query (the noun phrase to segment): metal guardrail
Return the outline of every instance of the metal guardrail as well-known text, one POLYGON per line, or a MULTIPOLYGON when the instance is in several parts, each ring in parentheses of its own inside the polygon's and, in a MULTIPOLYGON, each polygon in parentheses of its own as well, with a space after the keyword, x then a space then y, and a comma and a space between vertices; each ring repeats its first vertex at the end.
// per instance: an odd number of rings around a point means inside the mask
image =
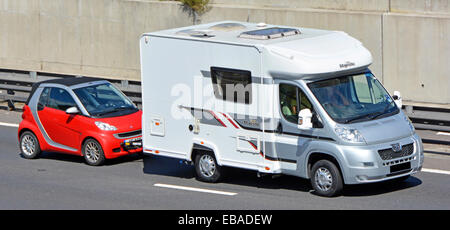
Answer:
POLYGON ((404 110, 405 114, 410 118, 416 128, 440 131, 450 132, 450 109, 425 107, 421 106, 405 105, 404 110))
MULTIPOLYGON (((17 102, 26 102, 32 87, 33 83, 42 81, 47 80, 61 78, 73 78, 78 76, 43 73, 35 72, 31 72, 12 70, 8 70, 0 69, 0 100, 7 101, 9 109, 13 110, 15 108, 14 104, 17 102)), ((142 104, 141 95, 141 85, 139 81, 118 80, 106 79, 115 85, 121 90, 140 108, 142 104)))
MULTIPOLYGON (((408 116, 417 130, 429 130, 441 132, 450 132, 450 109, 444 108, 440 108, 420 106, 408 105, 404 105, 403 108, 404 113, 408 116)), ((422 141, 425 143, 433 144, 450 145, 450 137, 447 135, 433 135, 433 137, 426 136, 422 136, 422 141)))
MULTIPOLYGON (((11 70, 4 70, 0 69, 0 100, 7 100, 9 109, 14 109, 14 102, 25 102, 31 90, 32 84, 40 81, 58 78, 64 78, 77 77, 70 75, 64 75, 34 72, 11 70)), ((450 132, 450 109, 408 105, 404 105, 403 110, 413 123, 416 129, 422 129, 439 131, 450 132)), ((142 104, 141 93, 141 83, 138 81, 116 80, 107 79, 112 83, 116 85, 120 89, 135 103, 141 108, 142 104)), ((446 144, 450 145, 450 141, 437 141, 442 144, 446 144)), ((429 141, 425 139, 424 142, 429 141)), ((429 140, 431 142, 436 140, 429 140)))

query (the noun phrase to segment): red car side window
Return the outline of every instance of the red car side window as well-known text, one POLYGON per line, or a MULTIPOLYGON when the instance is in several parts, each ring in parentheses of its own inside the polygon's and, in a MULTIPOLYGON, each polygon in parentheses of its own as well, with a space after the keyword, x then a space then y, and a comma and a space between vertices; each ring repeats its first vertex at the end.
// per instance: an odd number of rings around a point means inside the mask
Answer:
POLYGON ((77 107, 76 103, 72 97, 66 90, 58 88, 51 88, 50 94, 47 106, 51 108, 57 109, 66 111, 65 110, 71 107, 77 107))
POLYGON ((46 87, 42 92, 39 99, 38 103, 43 106, 47 106, 49 96, 50 88, 46 87))

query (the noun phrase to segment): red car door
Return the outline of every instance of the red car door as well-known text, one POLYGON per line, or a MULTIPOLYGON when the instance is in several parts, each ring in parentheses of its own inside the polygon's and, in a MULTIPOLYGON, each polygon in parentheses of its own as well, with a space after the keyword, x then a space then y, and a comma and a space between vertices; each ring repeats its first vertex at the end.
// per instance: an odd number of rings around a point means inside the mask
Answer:
POLYGON ((53 87, 44 89, 44 91, 41 97, 48 93, 48 100, 43 99, 39 106, 38 115, 42 125, 43 126, 48 137, 55 143, 78 150, 80 149, 80 140, 82 123, 80 125, 80 115, 68 114, 65 111, 66 109, 77 105, 72 97, 65 89, 53 87))

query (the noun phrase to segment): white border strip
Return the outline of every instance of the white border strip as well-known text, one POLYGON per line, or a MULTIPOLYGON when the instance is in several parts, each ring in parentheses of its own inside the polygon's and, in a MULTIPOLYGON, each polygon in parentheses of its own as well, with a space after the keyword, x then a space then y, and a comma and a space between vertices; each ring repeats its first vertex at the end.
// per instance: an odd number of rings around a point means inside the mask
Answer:
POLYGON ((443 135, 450 136, 450 133, 446 132, 437 132, 436 135, 443 135))
POLYGON ((450 171, 441 170, 433 169, 422 168, 421 172, 422 171, 423 172, 434 173, 441 174, 450 175, 450 171))
POLYGON ((19 124, 15 124, 9 123, 0 122, 0 126, 16 127, 19 127, 19 124))
POLYGON ((214 190, 204 189, 189 187, 174 185, 162 184, 156 183, 158 184, 154 184, 154 186, 159 187, 176 189, 181 190, 193 191, 197 192, 210 193, 223 195, 232 196, 237 195, 237 193, 227 192, 220 191, 214 190))

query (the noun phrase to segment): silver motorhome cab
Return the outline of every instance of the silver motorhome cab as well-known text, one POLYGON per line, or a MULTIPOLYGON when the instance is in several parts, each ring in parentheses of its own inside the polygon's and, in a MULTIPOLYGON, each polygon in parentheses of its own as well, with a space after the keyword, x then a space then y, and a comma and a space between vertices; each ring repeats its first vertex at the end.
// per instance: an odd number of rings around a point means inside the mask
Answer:
POLYGON ((198 179, 209 182, 216 182, 222 177, 222 166, 237 167, 256 171, 260 174, 287 174, 309 179, 316 193, 323 196, 333 196, 339 194, 345 184, 369 183, 395 179, 400 181, 421 170, 423 162, 423 145, 412 124, 401 110, 402 104, 400 92, 394 92, 392 97, 368 68, 372 61, 372 55, 360 42, 343 32, 250 23, 225 21, 144 34, 140 40, 143 107, 143 141, 144 153, 178 158, 194 164, 198 179))

